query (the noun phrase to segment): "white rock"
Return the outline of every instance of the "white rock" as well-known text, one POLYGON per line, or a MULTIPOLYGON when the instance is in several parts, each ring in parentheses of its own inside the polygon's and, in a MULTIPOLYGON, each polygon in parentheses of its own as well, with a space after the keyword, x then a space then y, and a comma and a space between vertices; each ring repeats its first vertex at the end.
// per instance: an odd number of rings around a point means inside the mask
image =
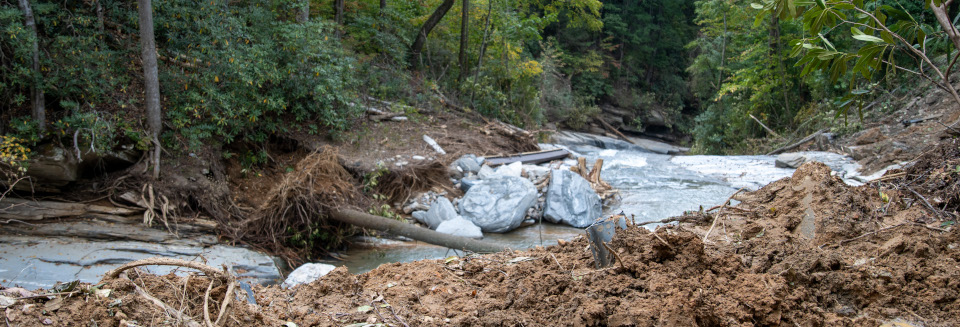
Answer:
POLYGON ((441 222, 436 230, 437 232, 470 238, 481 239, 483 235, 480 227, 476 226, 474 223, 459 216, 457 216, 453 219, 441 222))
POLYGON ((496 170, 496 174, 502 176, 510 176, 521 177, 522 173, 522 163, 518 161, 510 164, 500 166, 496 170))
POLYGON ((290 288, 298 285, 310 283, 328 274, 336 268, 335 266, 327 264, 315 263, 306 263, 296 269, 287 277, 282 286, 286 288, 290 288))

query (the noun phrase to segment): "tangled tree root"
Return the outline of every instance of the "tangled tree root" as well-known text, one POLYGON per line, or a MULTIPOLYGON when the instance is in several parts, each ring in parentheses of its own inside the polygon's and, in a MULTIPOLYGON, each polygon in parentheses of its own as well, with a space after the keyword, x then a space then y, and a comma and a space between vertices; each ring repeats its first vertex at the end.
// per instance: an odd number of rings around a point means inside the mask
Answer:
MULTIPOLYGON (((344 206, 361 198, 351 174, 339 164, 336 150, 328 146, 320 151, 310 154, 298 163, 294 172, 288 173, 276 187, 269 192, 263 206, 257 209, 240 227, 243 239, 256 245, 264 247, 281 256, 291 264, 298 264, 305 251, 317 249, 300 249, 299 253, 285 244, 291 231, 296 233, 318 229, 334 230, 323 217, 332 210, 344 206)), ((319 244, 323 249, 339 245, 343 240, 335 238, 327 244, 319 244)))
MULTIPOLYGON (((206 327, 213 327, 220 326, 225 320, 233 298, 236 282, 235 277, 225 270, 219 271, 207 265, 201 263, 169 258, 149 258, 128 263, 110 271, 105 276, 103 280, 121 278, 132 281, 126 275, 126 271, 141 266, 155 265, 176 266, 199 270, 212 279, 206 290, 203 302, 204 323, 206 327), (228 286, 220 307, 219 313, 216 320, 212 322, 210 318, 209 303, 210 293, 217 278, 228 286)), ((147 291, 133 283, 136 293, 162 309, 166 313, 177 318, 187 326, 201 326, 194 319, 175 309, 161 300, 153 296, 147 291)))

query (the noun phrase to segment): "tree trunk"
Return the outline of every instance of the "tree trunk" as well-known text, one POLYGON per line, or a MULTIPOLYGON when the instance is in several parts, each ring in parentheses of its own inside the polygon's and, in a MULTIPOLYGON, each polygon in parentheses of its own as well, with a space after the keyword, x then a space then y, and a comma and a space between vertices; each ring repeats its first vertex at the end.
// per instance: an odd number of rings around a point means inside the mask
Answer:
MULTIPOLYGON (((487 15, 485 19, 485 24, 482 41, 478 57, 478 65, 474 71, 474 75, 475 83, 478 78, 480 72, 482 68, 483 59, 487 45, 489 35, 490 21, 492 13, 492 8, 493 0, 488 0, 487 15)), ((471 105, 473 105, 473 102, 476 88, 471 88, 470 101, 471 105)))
POLYGON ((343 0, 334 0, 334 9, 335 15, 334 20, 336 24, 336 34, 337 38, 341 38, 341 31, 343 23, 343 10, 344 4, 343 0))
POLYGON ((460 84, 464 81, 469 71, 467 55, 467 51, 469 44, 469 20, 470 0, 462 0, 461 32, 460 38, 459 59, 460 71, 459 80, 460 84))
POLYGON ((152 159, 154 167, 153 176, 155 178, 159 177, 159 166, 160 148, 159 135, 162 129, 162 115, 160 105, 157 56, 153 22, 151 0, 137 0, 138 6, 142 62, 143 62, 144 77, 145 99, 148 128, 155 147, 152 159))
POLYGON ((309 21, 310 8, 310 4, 309 0, 301 0, 302 3, 296 16, 296 21, 299 23, 304 23, 309 21))
POLYGON ((454 3, 454 0, 444 0, 424 23, 417 35, 415 40, 411 47, 412 60, 411 65, 414 66, 418 66, 421 59, 421 53, 425 44, 427 36, 430 32, 446 14, 450 10, 454 3))
POLYGON ((386 9, 387 5, 386 0, 380 0, 379 5, 380 11, 381 13, 386 9))
POLYGON ((957 28, 953 25, 948 12, 951 1, 946 1, 939 6, 931 5, 931 10, 933 11, 936 18, 941 27, 953 44, 957 51, 960 51, 960 33, 957 28))
POLYGON ((95 2, 95 9, 98 20, 98 30, 100 34, 104 34, 104 17, 103 8, 101 2, 97 0, 95 2))
POLYGON ((19 0, 19 4, 20 8, 23 12, 25 20, 25 26, 27 30, 32 36, 32 63, 31 68, 33 77, 31 93, 32 107, 32 115, 35 121, 38 125, 41 133, 45 130, 45 103, 44 94, 41 87, 42 75, 40 70, 39 53, 39 38, 33 13, 28 0, 19 0))
POLYGON ((373 229, 387 233, 397 235, 408 237, 416 240, 453 249, 465 250, 480 253, 488 253, 504 251, 507 248, 501 245, 453 235, 441 233, 425 228, 395 220, 368 214, 353 210, 341 210, 331 212, 329 218, 338 221, 365 228, 373 229))

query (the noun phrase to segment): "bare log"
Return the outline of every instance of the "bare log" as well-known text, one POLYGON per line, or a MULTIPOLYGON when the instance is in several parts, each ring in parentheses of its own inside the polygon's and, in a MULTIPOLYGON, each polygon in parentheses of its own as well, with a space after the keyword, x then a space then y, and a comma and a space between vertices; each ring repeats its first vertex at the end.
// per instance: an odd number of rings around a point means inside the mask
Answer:
POLYGON ((598 116, 597 118, 605 128, 606 128, 623 140, 627 142, 632 144, 637 145, 634 141, 630 139, 604 120, 604 119, 598 116))
POLYGON ((498 252, 508 249, 501 245, 458 236, 441 233, 425 228, 395 220, 368 214, 353 210, 344 209, 330 212, 329 218, 338 221, 365 228, 373 229, 387 233, 411 238, 420 241, 449 248, 465 250, 480 253, 489 253, 498 252))
POLYGON ((822 129, 818 131, 793 144, 779 148, 768 153, 765 155, 772 155, 781 153, 793 149, 802 145, 814 139, 821 134, 828 130, 826 129, 822 129))
POLYGON ((772 135, 779 138, 781 136, 770 128, 764 124, 757 118, 753 115, 752 114, 748 114, 750 118, 751 118, 755 121, 768 132, 772 135))

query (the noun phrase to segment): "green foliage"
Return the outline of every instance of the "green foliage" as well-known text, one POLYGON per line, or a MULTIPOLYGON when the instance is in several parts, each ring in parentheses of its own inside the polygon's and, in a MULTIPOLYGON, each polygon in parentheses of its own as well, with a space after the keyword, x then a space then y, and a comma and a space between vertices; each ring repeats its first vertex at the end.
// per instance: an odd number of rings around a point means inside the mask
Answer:
POLYGON ((28 116, 24 116, 20 117, 16 117, 12 119, 9 126, 11 130, 6 134, 17 139, 19 144, 21 144, 32 147, 40 141, 39 125, 33 119, 28 116))
POLYGON ((379 178, 388 173, 389 173, 389 169, 380 161, 377 165, 377 169, 369 173, 364 174, 362 184, 364 193, 369 193, 374 190, 377 186, 379 182, 379 178))
POLYGON ((350 118, 358 114, 358 109, 347 105, 357 84, 353 73, 354 61, 339 46, 327 24, 316 19, 304 24, 284 22, 279 12, 291 12, 295 1, 277 1, 272 9, 259 3, 196 2, 184 1, 164 1, 156 4, 158 49, 181 64, 165 66, 161 73, 161 89, 170 90, 167 115, 171 124, 183 134, 193 146, 213 136, 223 137, 228 144, 238 137, 255 142, 264 142, 270 133, 287 132, 291 125, 315 124, 328 131, 336 133, 345 129, 350 118))
POLYGON ((76 141, 76 147, 81 149, 88 150, 99 153, 112 149, 116 144, 115 138, 117 133, 115 118, 108 114, 89 108, 90 111, 83 111, 78 109, 75 103, 61 104, 65 107, 72 108, 71 113, 56 121, 51 123, 54 134, 65 138, 73 138, 72 142, 76 141))
MULTIPOLYGON (((167 141, 195 146, 214 140, 227 144, 238 140, 264 142, 269 135, 310 128, 313 132, 335 134, 344 130, 360 109, 347 104, 355 99, 359 81, 355 72, 357 59, 333 35, 330 23, 318 19, 302 24, 291 19, 298 1, 178 1, 154 2, 154 24, 160 62, 160 78, 166 126, 174 130, 164 135, 167 141)), ((74 134, 99 150, 108 147, 117 134, 131 139, 141 148, 145 148, 140 117, 141 104, 138 20, 135 3, 100 1, 104 9, 104 20, 99 22, 94 3, 40 1, 33 6, 39 29, 42 76, 33 76, 30 66, 30 38, 22 23, 22 14, 16 6, 6 3, 0 4, 0 93, 4 111, 26 113, 29 106, 30 89, 38 84, 46 95, 51 135, 72 139, 74 134)), ((379 50, 398 48, 403 40, 383 44, 379 50)), ((11 120, 15 132, 21 129, 11 120)))

